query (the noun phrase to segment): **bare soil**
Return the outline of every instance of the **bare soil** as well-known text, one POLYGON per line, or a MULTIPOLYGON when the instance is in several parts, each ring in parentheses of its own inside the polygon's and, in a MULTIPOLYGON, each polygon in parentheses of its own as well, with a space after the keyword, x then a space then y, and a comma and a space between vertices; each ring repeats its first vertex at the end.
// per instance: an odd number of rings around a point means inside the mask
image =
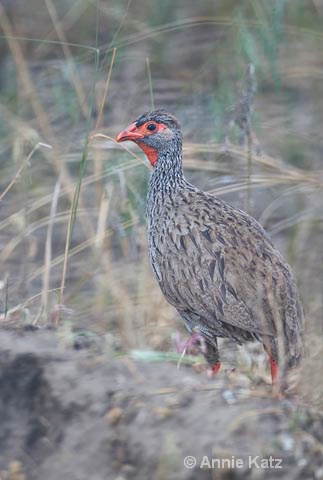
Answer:
POLYGON ((305 405, 299 396, 282 400, 273 397, 270 386, 263 383, 247 386, 243 374, 222 371, 215 379, 209 379, 204 372, 199 373, 184 365, 179 369, 172 363, 151 363, 134 361, 130 356, 117 356, 101 338, 99 348, 78 341, 66 346, 58 331, 43 330, 1 331, 0 371, 0 478, 14 480, 67 479, 71 480, 140 479, 263 479, 279 478, 288 479, 318 479, 323 477, 322 443, 323 439, 323 417, 305 405), (195 468, 184 468, 184 458, 188 456, 194 456, 197 462, 195 468), (212 459, 228 459, 222 468, 210 468, 212 459), (242 468, 228 468, 228 463, 238 459, 242 459, 242 468), (277 459, 282 459, 280 468, 274 468, 277 459), (269 468, 261 468, 263 459, 269 468))

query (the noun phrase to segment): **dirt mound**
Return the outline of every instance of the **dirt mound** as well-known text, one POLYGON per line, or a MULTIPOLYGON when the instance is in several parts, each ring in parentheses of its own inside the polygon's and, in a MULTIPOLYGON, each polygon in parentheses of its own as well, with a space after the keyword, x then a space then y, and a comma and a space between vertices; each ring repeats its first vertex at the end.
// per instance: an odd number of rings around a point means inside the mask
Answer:
MULTIPOLYGON (((319 414, 310 413, 304 406, 296 406, 296 399, 280 401, 271 397, 269 388, 247 388, 240 376, 223 372, 215 379, 211 380, 189 368, 176 369, 175 364, 134 362, 128 357, 116 359, 107 353, 94 353, 89 350, 66 348, 55 333, 47 331, 33 331, 23 333, 1 332, 0 379, 0 478, 13 480, 32 479, 56 480, 62 478, 71 480, 182 479, 249 478, 322 478, 322 459, 323 423, 319 414), (196 458, 196 466, 192 468, 184 467, 184 459, 189 456, 196 458)), ((185 460, 192 467, 194 459, 185 460)))

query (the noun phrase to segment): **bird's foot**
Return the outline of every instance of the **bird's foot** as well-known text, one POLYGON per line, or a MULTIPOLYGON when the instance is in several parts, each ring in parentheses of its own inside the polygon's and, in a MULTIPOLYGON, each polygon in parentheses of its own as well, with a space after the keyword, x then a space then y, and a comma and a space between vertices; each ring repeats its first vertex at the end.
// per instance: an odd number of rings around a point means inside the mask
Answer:
POLYGON ((204 354, 207 350, 206 343, 204 338, 199 332, 195 332, 186 340, 182 342, 178 336, 175 340, 177 351, 183 355, 188 354, 192 355, 196 355, 200 353, 204 354))

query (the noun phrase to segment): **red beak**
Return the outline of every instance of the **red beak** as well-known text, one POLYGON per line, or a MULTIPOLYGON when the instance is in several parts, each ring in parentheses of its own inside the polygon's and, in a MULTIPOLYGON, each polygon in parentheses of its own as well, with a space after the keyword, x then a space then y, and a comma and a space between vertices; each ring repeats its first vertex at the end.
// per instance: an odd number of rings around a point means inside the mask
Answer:
POLYGON ((117 142, 122 142, 128 140, 135 141, 139 139, 144 138, 144 135, 138 131, 137 127, 135 123, 133 123, 123 131, 119 133, 116 139, 117 142))

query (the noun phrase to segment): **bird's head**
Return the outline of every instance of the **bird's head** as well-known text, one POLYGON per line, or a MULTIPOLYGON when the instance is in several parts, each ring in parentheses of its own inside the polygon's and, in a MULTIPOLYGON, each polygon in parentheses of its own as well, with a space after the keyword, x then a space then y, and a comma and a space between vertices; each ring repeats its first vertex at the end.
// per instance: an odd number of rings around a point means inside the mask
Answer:
POLYGON ((163 109, 159 109, 151 112, 146 112, 139 117, 117 136, 117 142, 122 142, 128 140, 135 142, 144 152, 153 166, 157 163, 159 155, 163 152, 180 148, 182 144, 182 136, 179 123, 175 117, 167 112, 163 109))

